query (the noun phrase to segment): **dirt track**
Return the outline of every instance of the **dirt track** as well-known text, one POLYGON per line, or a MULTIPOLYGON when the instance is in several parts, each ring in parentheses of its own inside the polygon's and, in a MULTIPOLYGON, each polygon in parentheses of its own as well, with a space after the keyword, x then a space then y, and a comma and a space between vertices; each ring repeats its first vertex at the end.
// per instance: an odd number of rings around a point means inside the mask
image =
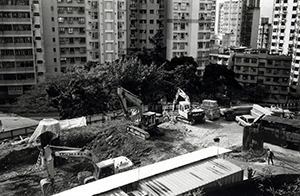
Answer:
MULTIPOLYGON (((299 152, 297 152, 268 144, 265 144, 266 147, 271 147, 275 154, 275 166, 268 166, 264 159, 264 151, 250 155, 241 151, 243 128, 235 122, 230 122, 220 119, 212 122, 210 120, 203 124, 198 124, 193 126, 180 123, 173 124, 169 123, 164 123, 159 126, 166 130, 164 136, 153 137, 150 140, 144 141, 124 132, 125 128, 121 122, 119 127, 111 125, 105 128, 105 125, 88 127, 80 131, 85 135, 89 133, 91 137, 97 132, 95 139, 85 146, 93 151, 102 159, 123 155, 128 157, 135 163, 135 167, 149 164, 210 146, 214 145, 218 145, 225 148, 236 149, 226 158, 246 170, 250 166, 258 173, 267 167, 272 169, 274 173, 299 173, 300 164, 298 163, 299 152), (219 144, 214 142, 215 137, 221 138, 219 144)), ((8 196, 19 195, 41 195, 39 183, 40 180, 47 177, 45 170, 39 170, 35 165, 37 159, 38 151, 36 147, 31 147, 24 145, 13 146, 8 143, 1 145, 0 162, 1 171, 0 172, 0 191, 8 196)), ((85 171, 91 171, 91 166, 85 161, 71 159, 55 168, 55 193, 83 184, 78 179, 78 173, 85 171)), ((72 135, 71 131, 68 135, 68 138, 72 135)), ((246 178, 247 172, 244 173, 246 178)), ((77 142, 77 139, 72 142, 77 142)))

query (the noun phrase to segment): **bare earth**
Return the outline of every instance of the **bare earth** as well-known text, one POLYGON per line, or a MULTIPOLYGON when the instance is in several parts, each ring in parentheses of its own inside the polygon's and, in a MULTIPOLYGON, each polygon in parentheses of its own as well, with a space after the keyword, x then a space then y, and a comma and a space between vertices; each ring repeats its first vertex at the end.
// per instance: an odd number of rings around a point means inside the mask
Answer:
MULTIPOLYGON (((264 148, 271 148, 275 155, 274 166, 267 164, 265 160, 265 151, 249 153, 241 151, 243 132, 243 128, 233 121, 231 122, 220 119, 212 122, 207 120, 204 124, 190 125, 179 123, 174 124, 170 123, 162 123, 159 127, 165 129, 165 135, 156 137, 146 141, 138 139, 124 132, 122 136, 114 137, 118 139, 118 143, 113 144, 109 143, 111 147, 107 144, 99 142, 100 137, 87 145, 104 159, 112 156, 123 155, 133 160, 136 167, 149 164, 176 156, 214 145, 231 149, 234 151, 225 158, 245 169, 244 175, 246 180, 248 166, 251 167, 256 171, 256 175, 264 170, 262 168, 270 168, 274 174, 295 174, 300 172, 299 152, 268 144, 264 144, 264 148), (214 140, 216 137, 220 138, 220 142, 215 144, 214 140), (122 143, 121 149, 117 147, 122 143), (126 151, 125 147, 130 149, 126 151), (126 140, 121 139, 126 137, 126 140)), ((35 164, 37 159, 38 152, 36 148, 23 144, 17 146, 13 146, 9 143, 2 143, 0 146, 0 192, 7 196, 20 195, 41 195, 39 183, 40 180, 47 177, 46 171, 38 169, 35 164), (17 160, 25 157, 29 157, 20 163, 17 160)), ((85 170, 86 163, 79 161, 69 160, 69 164, 64 164, 56 168, 55 189, 56 193, 82 184, 78 179, 78 173, 85 170)), ((108 133, 105 135, 112 135, 112 133, 108 133)))

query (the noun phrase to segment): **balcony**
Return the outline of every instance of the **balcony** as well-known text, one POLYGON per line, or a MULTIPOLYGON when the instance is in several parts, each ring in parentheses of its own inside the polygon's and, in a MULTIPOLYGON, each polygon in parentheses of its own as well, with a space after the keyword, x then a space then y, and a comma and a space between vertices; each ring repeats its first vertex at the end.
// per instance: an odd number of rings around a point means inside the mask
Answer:
POLYGON ((15 67, 13 68, 0 68, 0 73, 11 73, 9 72, 14 73, 15 73, 22 72, 20 73, 28 72, 33 73, 35 72, 34 67, 15 67))
POLYGON ((14 23, 12 24, 23 23, 21 24, 26 23, 30 23, 31 25, 31 19, 29 18, 1 18, 1 23, 8 23, 10 24, 14 23))
POLYGON ((136 36, 136 35, 131 34, 130 37, 130 39, 137 39, 136 36))
POLYGON ((32 31, 3 31, 1 32, 0 30, 0 36, 1 34, 4 35, 11 35, 9 36, 15 35, 19 36, 24 35, 31 35, 32 31))
POLYGON ((21 11, 25 10, 24 11, 32 10, 31 9, 30 5, 1 5, 0 8, 0 10, 11 11, 16 10, 21 11))
POLYGON ((10 47, 17 48, 31 48, 33 47, 32 43, 3 43, 5 44, 1 44, 0 47, 1 48, 6 48, 10 47))
POLYGON ((2 61, 4 59, 9 60, 20 59, 33 60, 33 55, 28 55, 20 56, 22 55, 17 56, 11 55, 2 55, 1 57, 2 61))
POLYGON ((20 85, 24 84, 22 85, 26 84, 31 85, 37 84, 36 83, 35 79, 26 79, 22 80, 0 80, 0 84, 3 85, 20 85))
POLYGON ((137 9, 135 4, 131 4, 130 7, 131 10, 133 10, 137 9))
POLYGON ((130 27, 130 29, 136 29, 136 26, 131 24, 130 27))

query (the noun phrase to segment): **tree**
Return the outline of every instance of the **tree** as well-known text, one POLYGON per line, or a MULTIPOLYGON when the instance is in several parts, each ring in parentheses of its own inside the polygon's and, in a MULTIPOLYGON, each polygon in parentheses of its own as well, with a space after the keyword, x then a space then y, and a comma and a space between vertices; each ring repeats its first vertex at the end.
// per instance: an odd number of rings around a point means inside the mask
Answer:
POLYGON ((203 98, 206 98, 218 100, 220 102, 222 102, 222 99, 226 99, 226 98, 230 100, 235 99, 239 93, 242 89, 241 85, 235 80, 233 71, 228 69, 226 66, 214 64, 213 64, 206 66, 205 71, 203 77, 203 84, 202 88, 203 94, 203 98))
POLYGON ((14 107, 12 110, 13 113, 18 113, 16 114, 22 113, 22 114, 39 113, 45 113, 45 112, 53 110, 50 105, 47 98, 47 93, 45 90, 45 83, 41 83, 34 86, 29 90, 24 92, 24 94, 19 97, 18 96, 17 103, 16 102, 17 107, 14 107))
POLYGON ((168 95, 168 99, 173 99, 179 86, 182 89, 190 96, 191 100, 195 101, 200 100, 198 96, 200 92, 201 86, 201 78, 196 74, 197 72, 197 64, 194 60, 193 57, 188 57, 185 56, 181 57, 173 57, 169 63, 168 61, 162 65, 165 69, 163 77, 163 81, 167 84, 168 84, 167 88, 169 88, 168 95))
POLYGON ((148 65, 148 66, 152 64, 159 66, 165 62, 166 58, 166 47, 164 46, 163 39, 164 35, 163 35, 162 31, 158 31, 153 37, 149 37, 149 42, 155 47, 152 49, 148 49, 145 47, 143 47, 142 51, 137 53, 137 56, 143 65, 148 65))
POLYGON ((84 116, 107 111, 108 107, 108 95, 107 95, 103 85, 103 81, 104 77, 100 77, 106 73, 97 67, 92 68, 88 71, 81 67, 75 67, 67 71, 59 80, 54 80, 46 86, 46 91, 48 95, 48 100, 51 106, 55 108, 59 111, 61 119, 72 118, 80 116, 84 116))

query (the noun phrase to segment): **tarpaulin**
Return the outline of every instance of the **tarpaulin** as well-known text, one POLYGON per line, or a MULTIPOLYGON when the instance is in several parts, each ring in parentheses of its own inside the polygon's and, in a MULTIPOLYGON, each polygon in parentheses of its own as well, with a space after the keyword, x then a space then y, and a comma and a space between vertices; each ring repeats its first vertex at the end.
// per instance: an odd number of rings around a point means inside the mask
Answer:
POLYGON ((29 142, 35 141, 42 133, 49 132, 53 133, 56 136, 54 137, 58 137, 60 133, 61 129, 60 125, 58 120, 54 119, 44 119, 40 121, 39 124, 30 138, 29 142))
POLYGON ((59 136, 61 131, 61 130, 65 130, 77 127, 87 126, 85 117, 79 117, 81 118, 77 118, 64 120, 59 121, 55 119, 44 119, 39 122, 39 124, 30 138, 29 142, 31 142, 37 139, 42 133, 49 132, 53 133, 55 136, 53 139, 59 136))

